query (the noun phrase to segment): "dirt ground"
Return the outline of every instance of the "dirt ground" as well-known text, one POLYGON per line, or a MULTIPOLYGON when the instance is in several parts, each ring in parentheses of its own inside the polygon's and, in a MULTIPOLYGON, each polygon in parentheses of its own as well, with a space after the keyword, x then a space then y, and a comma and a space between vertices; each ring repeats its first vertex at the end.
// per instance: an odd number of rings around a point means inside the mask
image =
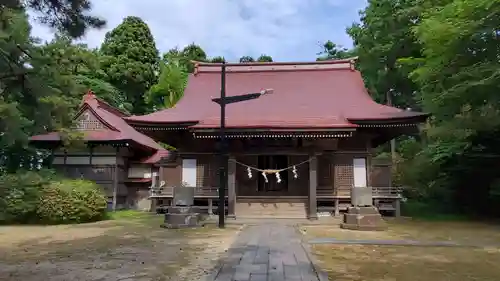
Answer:
POLYGON ((229 226, 223 230, 210 226, 193 229, 171 230, 160 228, 162 217, 153 215, 144 215, 137 217, 129 217, 97 223, 78 225, 48 226, 10 226, 0 227, 0 280, 9 280, 38 281, 43 280, 68 281, 79 280, 92 281, 167 280, 195 280, 211 271, 220 256, 224 254, 235 238, 239 228, 229 226))
POLYGON ((381 240, 401 239, 425 241, 450 241, 467 244, 479 244, 484 246, 478 247, 441 247, 419 246, 382 246, 360 245, 338 245, 328 244, 312 246, 313 252, 320 262, 320 266, 327 272, 331 280, 342 281, 359 281, 363 280, 384 281, 474 281, 500 280, 500 226, 480 223, 464 222, 427 222, 407 220, 395 220, 389 222, 389 230, 380 232, 367 232, 343 230, 336 226, 304 226, 300 228, 306 239, 315 238, 358 239, 381 240))

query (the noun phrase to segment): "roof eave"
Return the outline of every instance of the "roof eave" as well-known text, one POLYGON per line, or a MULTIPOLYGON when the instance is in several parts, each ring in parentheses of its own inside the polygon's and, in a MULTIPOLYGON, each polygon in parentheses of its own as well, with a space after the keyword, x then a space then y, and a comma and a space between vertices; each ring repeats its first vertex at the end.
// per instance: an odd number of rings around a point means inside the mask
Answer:
MULTIPOLYGON (((298 132, 316 132, 320 131, 329 132, 349 132, 356 131, 356 125, 348 127, 306 127, 308 126, 300 127, 285 127, 269 126, 265 127, 259 126, 251 127, 253 126, 241 127, 226 127, 225 131, 228 132, 291 132, 289 131, 298 132)), ((214 126, 212 127, 198 127, 190 128, 194 132, 220 132, 220 126, 214 126)))
POLYGON ((360 126, 369 125, 393 125, 404 124, 413 125, 425 122, 431 114, 427 113, 422 113, 417 115, 400 117, 384 118, 360 119, 362 118, 349 118, 348 121, 352 123, 360 126))
POLYGON ((185 129, 195 125, 199 123, 199 121, 197 120, 179 121, 153 121, 133 120, 127 119, 123 119, 131 126, 135 128, 139 128, 152 129, 159 128, 168 129, 166 128, 173 129, 185 129))

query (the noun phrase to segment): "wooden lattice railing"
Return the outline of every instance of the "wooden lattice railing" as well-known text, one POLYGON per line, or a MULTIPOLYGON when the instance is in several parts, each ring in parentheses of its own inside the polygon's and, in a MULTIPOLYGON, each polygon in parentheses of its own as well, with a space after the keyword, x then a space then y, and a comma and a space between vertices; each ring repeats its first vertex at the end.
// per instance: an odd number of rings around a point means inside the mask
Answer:
MULTIPOLYGON (((401 187, 372 187, 372 194, 374 198, 392 198, 401 197, 401 193, 402 189, 401 187)), ((329 198, 333 198, 337 197, 346 198, 350 197, 350 188, 346 187, 342 187, 335 190, 329 189, 321 189, 323 188, 318 189, 317 194, 318 197, 329 198)))
MULTIPOLYGON (((218 187, 195 187, 195 197, 218 197, 218 187)), ((167 187, 157 188, 152 191, 152 197, 166 197, 173 196, 173 191, 174 187, 172 186, 165 186, 167 187)), ((226 189, 226 198, 227 196, 227 187, 226 189)))

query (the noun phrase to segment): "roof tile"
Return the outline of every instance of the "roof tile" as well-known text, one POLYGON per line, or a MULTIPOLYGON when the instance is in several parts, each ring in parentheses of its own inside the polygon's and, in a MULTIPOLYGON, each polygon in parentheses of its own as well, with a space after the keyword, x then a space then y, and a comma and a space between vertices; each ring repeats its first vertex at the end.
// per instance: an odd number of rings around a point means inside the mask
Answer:
MULTIPOLYGON (((358 120, 389 120, 397 118, 406 118, 422 114, 407 111, 376 103, 367 92, 360 73, 353 68, 352 61, 340 61, 301 63, 294 64, 288 63, 228 64, 226 72, 226 96, 233 96, 259 92, 265 89, 274 89, 273 94, 265 95, 257 99, 226 105, 226 126, 247 128, 254 127, 279 127, 283 128, 308 127, 330 127, 334 128, 355 126, 351 122, 358 120)), ((134 123, 166 123, 199 122, 195 127, 207 128, 211 127, 215 128, 219 127, 220 107, 211 99, 220 97, 221 79, 220 64, 198 63, 196 74, 190 75, 184 96, 175 107, 146 115, 126 117, 127 121, 134 123)))

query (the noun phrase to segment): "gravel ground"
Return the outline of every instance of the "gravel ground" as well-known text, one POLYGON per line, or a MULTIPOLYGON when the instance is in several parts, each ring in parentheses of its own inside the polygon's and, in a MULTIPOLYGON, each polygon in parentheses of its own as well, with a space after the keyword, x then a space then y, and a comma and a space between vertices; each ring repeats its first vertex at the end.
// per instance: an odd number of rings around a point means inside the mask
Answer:
POLYGON ((172 230, 160 228, 161 217, 152 216, 138 218, 117 220, 83 225, 57 226, 16 226, 0 227, 0 280, 44 281, 48 280, 61 281, 70 281, 83 280, 87 281, 148 280, 194 280, 210 273, 219 257, 223 256, 228 247, 232 244, 239 230, 237 226, 227 228, 222 230, 209 226, 192 229, 172 230))

